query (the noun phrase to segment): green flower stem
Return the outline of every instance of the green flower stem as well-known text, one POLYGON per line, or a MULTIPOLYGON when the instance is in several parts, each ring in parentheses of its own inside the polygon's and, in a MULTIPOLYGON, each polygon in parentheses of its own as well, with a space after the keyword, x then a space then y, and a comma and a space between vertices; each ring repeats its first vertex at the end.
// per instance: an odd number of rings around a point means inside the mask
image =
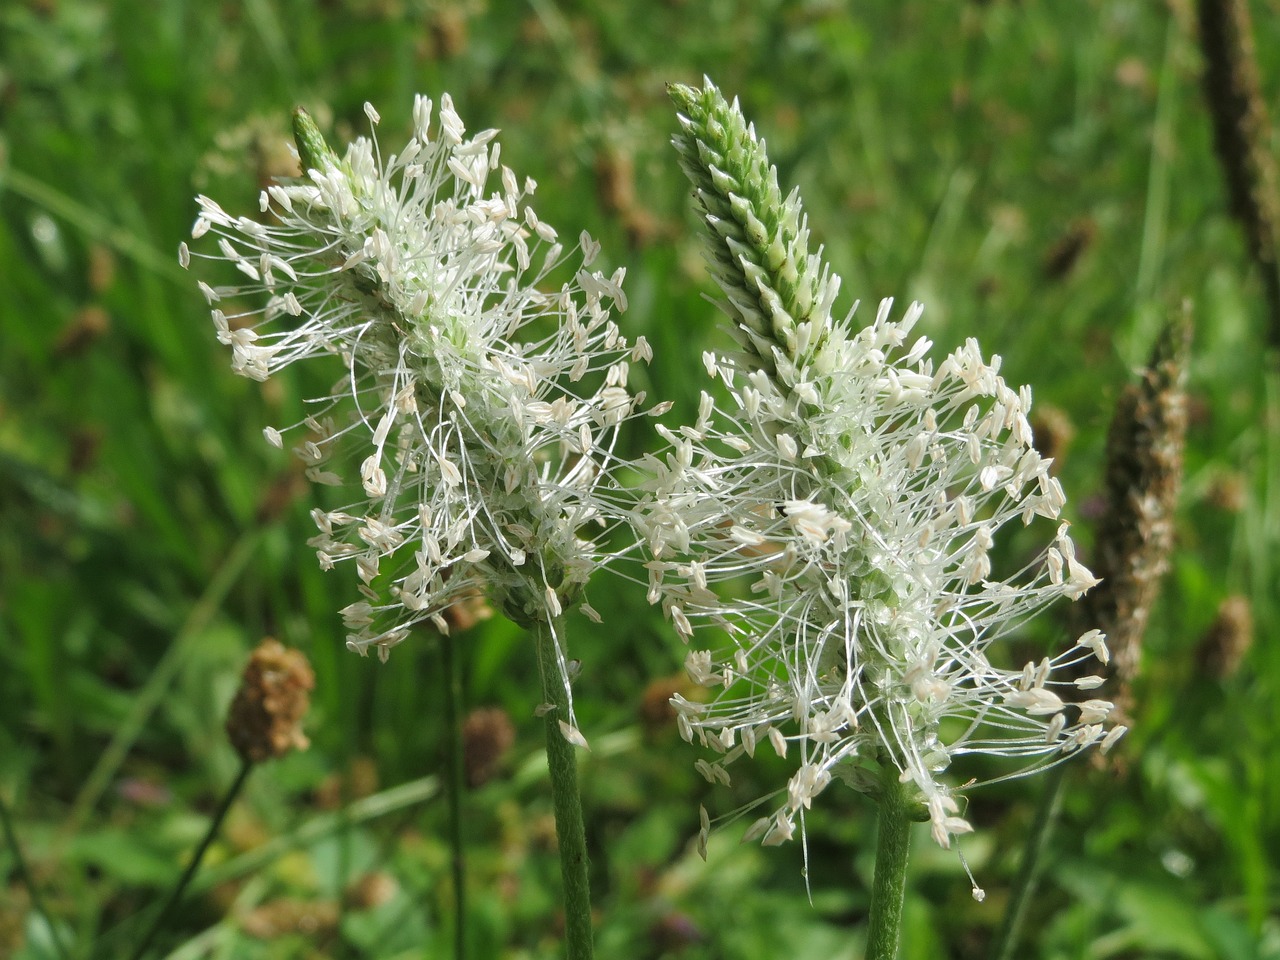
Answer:
POLYGON ((229 809, 241 791, 254 765, 250 760, 242 760, 240 769, 235 779, 221 800, 210 822, 209 827, 182 875, 144 936, 131 956, 131 960, 140 960, 144 955, 172 912, 180 902, 189 884, 195 875, 208 848, 218 833, 229 809))
POLYGON ((454 890, 454 960, 465 960, 467 955, 466 942, 466 888, 465 851, 462 827, 462 798, 464 774, 461 709, 463 698, 461 668, 453 637, 441 636, 440 641, 444 679, 444 720, 445 724, 444 751, 446 794, 449 822, 449 839, 451 851, 452 882, 454 890))
POLYGON ((1040 802, 1031 829, 1026 838, 1021 867, 1010 897, 1001 931, 991 955, 994 960, 1010 960, 1015 954, 1027 908, 1038 884, 1041 860, 1060 811, 1066 770, 1069 764, 1064 762, 1054 766, 1047 773, 1040 802))
POLYGON ((561 732, 560 723, 568 718, 568 699, 561 680, 553 635, 563 636, 563 620, 558 618, 552 622, 539 622, 534 627, 536 639, 544 702, 555 707, 545 714, 548 765, 551 783, 563 882, 567 952, 568 960, 590 960, 593 955, 592 927, 587 852, 576 766, 574 747, 561 732))
POLYGON ((0 818, 6 842, 12 853, 19 876, 28 893, 32 906, 48 927, 50 938, 59 957, 63 960, 69 960, 69 955, 57 928, 46 908, 42 898, 27 865, 14 832, 8 808, 0 792, 0 818))
POLYGON ((898 780, 895 771, 890 770, 885 776, 879 800, 880 809, 876 858, 873 882, 866 960, 894 960, 898 954, 905 890, 905 882, 912 817, 906 788, 898 780))
MULTIPOLYGON (((112 782, 136 741, 146 728, 152 715, 169 694, 173 681, 188 662, 208 625, 221 610, 224 601, 253 558, 262 539, 262 528, 256 527, 243 532, 208 580, 202 593, 138 693, 133 697, 130 712, 116 726, 111 740, 86 778, 59 833, 60 845, 77 835, 112 782)), ((55 860, 60 851, 55 847, 55 860)))

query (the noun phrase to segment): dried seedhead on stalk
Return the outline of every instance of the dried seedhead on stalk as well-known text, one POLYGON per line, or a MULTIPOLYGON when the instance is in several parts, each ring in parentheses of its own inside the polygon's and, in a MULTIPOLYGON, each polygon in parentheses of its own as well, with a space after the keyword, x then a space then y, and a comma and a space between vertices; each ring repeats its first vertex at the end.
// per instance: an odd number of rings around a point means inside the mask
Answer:
POLYGON ((462 734, 467 786, 474 789, 484 785, 497 777, 508 754, 515 741, 515 729, 507 712, 497 706, 473 710, 465 719, 462 734))
POLYGON ((1173 516, 1181 484, 1187 420, 1186 376, 1191 329, 1187 308, 1165 328, 1137 385, 1128 386, 1120 395, 1108 435, 1105 483, 1106 509, 1098 525, 1097 554, 1093 567, 1103 582, 1086 597, 1088 620, 1107 632, 1124 692, 1136 675, 1140 663, 1142 639, 1163 575, 1167 571, 1174 538, 1173 516))
POLYGON ((449 627, 449 635, 462 633, 491 618, 494 612, 481 588, 477 588, 472 592, 463 596, 440 613, 449 627))
POLYGON ((243 674, 240 687, 230 707, 226 727, 231 744, 246 762, 257 763, 282 756, 292 749, 302 750, 310 745, 300 727, 309 707, 309 695, 314 686, 314 674, 306 658, 300 651, 286 648, 273 638, 266 638, 253 652, 243 674))
POLYGON ((1253 643, 1254 627, 1251 604, 1246 596, 1232 595, 1223 600, 1219 606, 1217 616, 1201 639, 1197 649, 1197 665, 1202 673, 1206 673, 1225 681, 1236 674, 1253 643))
POLYGON ((1197 5, 1201 46, 1205 61, 1203 82, 1213 124, 1215 149, 1223 169, 1233 215, 1242 223, 1250 256, 1261 272, 1270 314, 1272 342, 1280 343, 1280 275, 1276 253, 1280 206, 1275 159, 1270 149, 1271 127, 1260 84, 1252 25, 1246 0, 1199 0, 1197 5))

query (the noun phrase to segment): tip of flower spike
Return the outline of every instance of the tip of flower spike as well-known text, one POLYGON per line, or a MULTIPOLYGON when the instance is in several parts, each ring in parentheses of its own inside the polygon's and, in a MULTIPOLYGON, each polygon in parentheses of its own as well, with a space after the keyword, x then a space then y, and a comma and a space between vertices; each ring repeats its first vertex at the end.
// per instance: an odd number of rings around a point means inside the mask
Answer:
POLYGON ((303 107, 297 106, 293 113, 293 134, 304 171, 314 169, 321 169, 337 162, 337 156, 328 145, 311 115, 303 107))
POLYGON ((703 77, 704 85, 702 89, 693 86, 675 82, 667 83, 667 92, 669 97, 680 112, 686 115, 698 111, 701 102, 705 111, 707 103, 724 102, 724 97, 709 77, 703 77))
POLYGON ((698 91, 694 88, 685 84, 674 82, 667 82, 666 89, 669 97, 679 109, 683 109, 695 99, 698 91))

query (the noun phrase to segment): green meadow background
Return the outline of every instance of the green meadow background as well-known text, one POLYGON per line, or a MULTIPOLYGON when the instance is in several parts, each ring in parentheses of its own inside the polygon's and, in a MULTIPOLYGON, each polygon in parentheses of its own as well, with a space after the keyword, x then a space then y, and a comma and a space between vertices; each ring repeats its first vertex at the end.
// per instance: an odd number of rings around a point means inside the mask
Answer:
MULTIPOLYGON (((54 931, 33 907, 9 843, 0 847, 0 957, 42 958, 126 957, 139 932, 134 917, 171 886, 238 765, 221 726, 248 651, 267 634, 305 651, 317 672, 307 750, 256 769, 156 955, 187 958, 451 957, 449 851, 439 786, 442 682, 437 641, 425 635, 399 647, 386 665, 347 653, 337 609, 356 598, 350 569, 322 574, 309 547, 313 495, 294 462, 261 439, 334 373, 296 370, 262 385, 232 376, 192 277, 176 265, 201 191, 251 216, 262 184, 290 171, 288 113, 304 103, 336 143, 366 131, 362 102, 378 106, 384 149, 407 139, 413 94, 450 92, 469 128, 501 127, 503 161, 538 180, 537 212, 568 238, 588 229, 603 245, 602 267, 627 267, 625 330, 655 348, 643 387, 691 416, 704 381, 701 350, 727 345, 710 304, 697 224, 669 140, 676 126, 663 84, 711 76, 757 123, 785 186, 800 186, 813 232, 866 322, 883 296, 926 302, 923 327, 940 352, 976 336, 1011 383, 1033 383, 1039 420, 1059 439, 1058 470, 1085 550, 1099 510, 1103 443, 1114 402, 1173 309, 1190 299, 1195 322, 1186 474, 1172 568, 1151 621, 1131 732, 1108 765, 1075 768, 1019 955, 1031 958, 1280 958, 1276 853, 1280 852, 1280 608, 1280 380, 1268 367, 1263 300, 1215 163, 1190 0, 923 2, 360 0, 198 2, 10 0, 0 6, 0 793, 54 931), (1211 627, 1229 596, 1248 598, 1254 642, 1234 669, 1218 670, 1211 627)), ((593 750, 580 756, 601 958, 852 960, 862 954, 874 838, 874 809, 848 789, 828 788, 809 817, 807 888, 803 847, 740 845, 741 821, 713 834, 706 864, 693 851, 700 802, 718 816, 786 783, 782 764, 736 765, 732 790, 706 785, 661 706, 679 683, 683 649, 641 594, 618 581, 592 590, 606 626, 574 623, 578 714, 593 750)), ((465 798, 473 958, 559 957, 558 875, 531 643, 496 617, 466 634, 466 706, 504 709, 515 738, 498 775, 465 798)), ((957 857, 915 836, 902 960, 988 956, 1042 785, 1032 777, 975 791, 968 811, 979 829, 961 848, 988 897, 976 904, 957 857)), ((1280 107, 1280 6, 1253 3, 1265 92, 1280 107)), ((1065 616, 1054 610, 1023 643, 1062 643, 1065 616)), ((643 423, 625 439, 633 453, 649 442, 643 423)))

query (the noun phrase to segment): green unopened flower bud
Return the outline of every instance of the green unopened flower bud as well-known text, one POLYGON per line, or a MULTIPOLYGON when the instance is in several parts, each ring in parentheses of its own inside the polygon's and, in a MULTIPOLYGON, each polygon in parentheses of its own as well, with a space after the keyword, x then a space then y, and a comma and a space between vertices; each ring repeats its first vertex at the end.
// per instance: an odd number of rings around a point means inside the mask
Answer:
POLYGON ((745 119, 736 101, 730 103, 708 79, 700 89, 678 84, 669 85, 668 92, 679 111, 681 130, 673 140, 708 228, 708 260, 713 277, 726 295, 722 307, 740 329, 739 340, 765 372, 778 375, 780 360, 800 372, 814 362, 830 331, 832 306, 839 284, 809 247, 809 233, 796 192, 785 198, 779 189, 776 169, 770 164, 764 143, 745 119), (796 327, 808 324, 804 350, 796 327))
POLYGON ((300 106, 294 109, 293 120, 293 134, 304 171, 314 169, 318 170, 337 163, 338 157, 329 146, 309 113, 300 106))

